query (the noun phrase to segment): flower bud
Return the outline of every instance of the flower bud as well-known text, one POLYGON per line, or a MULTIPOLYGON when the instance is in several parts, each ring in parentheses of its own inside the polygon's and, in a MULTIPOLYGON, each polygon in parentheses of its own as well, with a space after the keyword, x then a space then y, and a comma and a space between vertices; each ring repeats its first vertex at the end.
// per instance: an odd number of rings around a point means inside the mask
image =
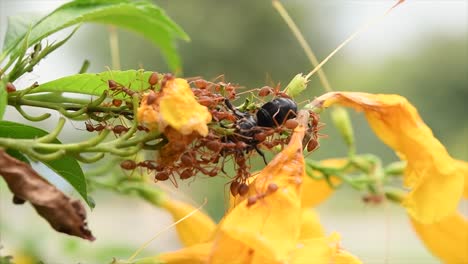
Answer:
POLYGON ((298 95, 307 88, 308 79, 305 78, 303 74, 300 73, 295 76, 286 87, 285 90, 286 94, 289 96, 294 97, 298 95))
POLYGON ((331 117, 334 124, 343 138, 348 147, 353 147, 354 145, 354 135, 352 126, 348 112, 343 108, 341 107, 336 107, 332 109, 331 113, 331 117))

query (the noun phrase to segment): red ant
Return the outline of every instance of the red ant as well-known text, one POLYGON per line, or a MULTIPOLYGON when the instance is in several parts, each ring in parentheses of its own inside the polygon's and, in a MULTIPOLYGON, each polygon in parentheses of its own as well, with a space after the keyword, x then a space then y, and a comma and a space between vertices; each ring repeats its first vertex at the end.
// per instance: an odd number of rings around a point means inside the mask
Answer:
POLYGON ((9 81, 6 85, 6 89, 7 93, 11 93, 16 91, 16 87, 10 82, 9 81))
POLYGON ((263 97, 265 97, 271 94, 272 94, 276 97, 291 98, 291 97, 284 92, 279 90, 280 86, 279 84, 274 88, 273 88, 269 86, 263 86, 262 88, 258 89, 258 96, 263 97))
POLYGON ((197 79, 199 80, 196 80, 193 82, 198 89, 206 89, 208 85, 208 82, 202 79, 197 79))
POLYGON ((277 191, 279 187, 278 186, 277 184, 273 183, 269 183, 267 187, 267 189, 265 193, 262 193, 258 194, 248 197, 247 202, 247 207, 249 207, 253 205, 259 200, 265 198, 266 196, 271 194, 277 191))
POLYGON ((120 163, 120 167, 125 170, 132 170, 136 169, 136 168, 138 165, 135 161, 131 160, 125 160, 120 163))
POLYGON ((103 130, 107 127, 106 125, 101 123, 94 125, 89 121, 87 121, 85 122, 86 130, 89 132, 95 132, 93 131, 99 132, 103 130))
POLYGON ((132 97, 136 92, 120 84, 113 80, 108 80, 108 84, 109 90, 113 91, 113 96, 115 96, 123 92, 129 96, 132 97))
POLYGON ((163 77, 162 81, 161 82, 161 90, 163 90, 165 88, 167 81, 173 80, 175 78, 172 74, 168 73, 166 73, 163 77))
POLYGON ((303 143, 307 148, 307 152, 311 152, 319 147, 318 137, 322 136, 318 133, 321 128, 323 127, 319 122, 319 115, 311 111, 309 113, 311 122, 309 124, 309 128, 308 126, 306 137, 305 135, 303 143))
POLYGON ((126 133, 129 129, 126 127, 122 125, 117 125, 112 127, 112 131, 113 131, 115 135, 119 136, 124 133, 126 133))
POLYGON ((242 182, 237 179, 236 179, 230 183, 230 191, 233 196, 237 196, 238 195, 243 196, 247 194, 249 190, 249 186, 244 182, 242 182))
POLYGON ((210 110, 211 114, 214 120, 218 122, 222 120, 228 120, 232 122, 234 122, 236 121, 236 117, 232 114, 228 112, 224 112, 215 110, 210 110))
POLYGON ((120 125, 112 126, 101 123, 94 125, 89 121, 87 121, 86 123, 85 121, 86 130, 90 132, 99 132, 107 128, 108 128, 114 132, 114 134, 118 135, 119 136, 129 130, 128 128, 122 125, 120 125))
POLYGON ((148 82, 150 85, 152 89, 153 89, 155 85, 159 82, 159 74, 156 72, 152 72, 148 80, 148 82))
POLYGON ((384 197, 382 195, 378 194, 367 194, 362 197, 362 201, 365 203, 376 205, 382 203, 384 199, 384 197))
POLYGON ((112 105, 114 105, 116 107, 120 107, 122 104, 122 100, 118 99, 113 99, 112 101, 112 105))
POLYGON ((138 125, 137 128, 137 130, 142 131, 149 132, 149 129, 147 127, 140 125, 138 125))

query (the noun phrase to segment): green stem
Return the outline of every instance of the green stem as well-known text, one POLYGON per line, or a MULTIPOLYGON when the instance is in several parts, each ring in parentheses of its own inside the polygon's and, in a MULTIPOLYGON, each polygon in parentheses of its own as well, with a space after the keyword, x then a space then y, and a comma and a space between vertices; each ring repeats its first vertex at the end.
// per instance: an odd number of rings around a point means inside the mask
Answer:
MULTIPOLYGON (((89 104, 90 100, 88 99, 74 98, 63 96, 63 92, 46 92, 48 93, 34 94, 28 94, 23 97, 24 99, 32 101, 49 102, 55 103, 58 102, 69 104, 75 104, 82 105, 89 104)), ((14 93, 11 95, 15 95, 14 93)))
POLYGON ((25 99, 18 97, 8 97, 8 104, 16 107, 23 105, 55 110, 64 113, 64 111, 82 111, 81 114, 96 113, 110 113, 118 115, 132 116, 133 112, 129 110, 127 106, 114 107, 94 106, 85 106, 77 104, 73 104, 48 102, 38 101, 25 99), (85 111, 82 110, 85 109, 85 111))
POLYGON ((62 130, 65 123, 65 118, 61 117, 60 116, 58 123, 56 127, 52 132, 47 135, 37 139, 37 142, 42 143, 46 143, 55 140, 62 130))
POLYGON ((45 113, 39 116, 32 116, 26 113, 22 108, 22 107, 17 105, 15 108, 24 118, 30 121, 37 122, 42 121, 49 118, 52 115, 49 113, 45 113))
POLYGON ((87 157, 79 154, 74 156, 78 161, 85 163, 94 163, 102 159, 105 155, 104 153, 96 153, 95 155, 87 157))

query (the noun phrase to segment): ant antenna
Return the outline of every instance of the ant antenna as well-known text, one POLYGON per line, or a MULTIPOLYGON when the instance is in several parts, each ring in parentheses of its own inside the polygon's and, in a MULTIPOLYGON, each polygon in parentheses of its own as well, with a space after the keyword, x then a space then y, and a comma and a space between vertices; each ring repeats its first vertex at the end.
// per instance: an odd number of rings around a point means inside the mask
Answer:
MULTIPOLYGON (((317 58, 301 32, 292 18, 279 0, 273 0, 273 6, 281 16, 292 32, 306 54, 313 67, 316 67, 320 64, 317 58)), ((331 92, 332 90, 331 86, 323 70, 320 68, 318 71, 318 76, 326 92, 331 92)))
POLYGON ((388 15, 392 10, 405 1, 406 0, 397 0, 399 1, 387 10, 385 12, 383 15, 380 15, 374 18, 368 22, 363 26, 357 30, 352 34, 344 41, 333 51, 318 65, 304 78, 308 79, 316 72, 335 54, 348 43, 352 40, 358 35, 366 30, 372 25, 376 23, 377 23, 388 15))
POLYGON ((197 208, 192 211, 182 218, 168 226, 163 229, 156 234, 151 239, 147 241, 131 255, 127 261, 127 262, 131 263, 140 252, 144 249, 152 242, 162 234, 171 228, 195 214, 196 212, 200 211, 202 207, 204 207, 207 203, 207 199, 205 198, 204 202, 197 208))
MULTIPOLYGON (((358 35, 368 29, 369 27, 378 22, 387 16, 392 10, 405 1, 406 0, 398 0, 398 2, 391 7, 387 10, 386 10, 384 14, 378 16, 372 19, 357 30, 346 39, 334 50, 321 62, 310 72, 306 75, 305 79, 309 79, 313 74, 320 70, 322 66, 342 48, 346 45, 358 35)), ((273 4, 278 10, 283 17, 283 12, 279 11, 281 8, 280 6, 279 10, 277 6, 278 6, 279 0, 273 0, 273 4)), ((294 32, 294 28, 291 28, 293 31, 294 32)), ((305 39, 303 42, 306 44, 305 39)), ((289 18, 289 20, 291 20, 292 21, 293 20, 289 18)), ((283 19, 287 20, 286 18, 283 19)), ((303 45, 302 42, 301 45, 303 45)))

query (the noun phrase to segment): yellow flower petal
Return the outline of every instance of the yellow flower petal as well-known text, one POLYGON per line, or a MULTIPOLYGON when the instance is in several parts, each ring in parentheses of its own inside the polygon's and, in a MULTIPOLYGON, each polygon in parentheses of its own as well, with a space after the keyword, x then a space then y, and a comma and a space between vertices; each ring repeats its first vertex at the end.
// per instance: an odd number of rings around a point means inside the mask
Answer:
MULTIPOLYGON (((186 219, 176 225, 176 229, 178 233, 180 239, 182 243, 186 246, 190 246, 199 243, 206 242, 211 238, 216 227, 216 225, 211 218, 199 210, 186 219)), ((182 202, 168 199, 162 202, 161 207, 167 210, 172 215, 175 222, 181 219, 191 213, 197 209, 190 205, 182 202)))
POLYGON ((405 186, 412 189, 403 202, 411 216, 423 223, 431 223, 437 221, 454 212, 462 195, 464 180, 464 175, 444 147, 433 135, 431 130, 421 119, 415 108, 403 97, 396 95, 379 95, 351 92, 332 92, 319 97, 314 102, 327 107, 333 104, 338 104, 351 107, 359 111, 364 111, 367 119, 372 128, 379 138, 397 152, 401 159, 408 161, 404 180, 405 186))
POLYGON ((361 264, 362 262, 355 256, 344 250, 339 249, 336 256, 334 258, 332 263, 337 264, 361 264))
MULTIPOLYGON (((176 79, 168 81, 162 92, 163 94, 160 100, 160 114, 165 123, 185 135, 191 134, 193 131, 197 131, 200 135, 205 136, 208 134, 208 129, 207 125, 211 120, 212 118, 210 113, 206 107, 201 105, 197 102, 189 85, 185 79, 176 78, 176 79)), ((165 125, 159 129, 164 130, 165 125)))
POLYGON ((149 261, 147 263, 155 263, 178 264, 188 264, 186 263, 195 264, 204 264, 208 263, 209 256, 212 245, 211 243, 202 243, 204 244, 199 244, 188 247, 182 249, 177 251, 164 253, 152 258, 148 258, 149 261))
MULTIPOLYGON (((329 197, 335 190, 328 184, 326 180, 317 180, 310 177, 305 177, 303 184, 303 191, 301 197, 302 203, 302 207, 305 208, 314 207, 321 203, 329 197)), ((325 166, 341 166, 345 164, 346 160, 342 159, 329 159, 321 161, 321 164, 325 166)), ((331 177, 331 181, 333 185, 338 185, 341 181, 335 177, 331 177)), ((315 171, 313 172, 318 174, 317 177, 321 174, 315 171)))
POLYGON ((213 249, 215 258, 220 263, 228 258, 232 248, 240 248, 242 252, 247 252, 252 255, 271 258, 276 261, 285 259, 290 251, 294 249, 300 233, 301 213, 300 196, 301 186, 304 176, 304 159, 302 153, 302 139, 304 135, 304 126, 299 126, 295 131, 288 146, 281 152, 260 172, 255 180, 250 186, 248 197, 254 195, 267 193, 269 184, 274 184, 279 187, 275 192, 267 194, 264 198, 259 200, 253 206, 247 206, 246 199, 237 205, 220 223, 218 236, 215 241, 213 249))
POLYGON ((460 213, 456 213, 449 216, 436 223, 428 224, 422 224, 412 218, 411 219, 412 224, 416 232, 429 250, 436 256, 446 263, 451 264, 455 264, 468 263, 468 219, 464 218, 460 213))
POLYGON ((207 108, 198 103, 189 85, 185 79, 177 78, 166 82, 166 86, 158 93, 151 91, 143 96, 137 115, 139 121, 145 124, 151 129, 157 129, 163 133, 168 125, 183 135, 191 135, 194 131, 203 136, 208 135, 208 129, 207 125, 212 119, 211 115, 207 108))
POLYGON ((254 247, 249 247, 249 243, 241 243, 237 240, 228 235, 219 235, 214 241, 211 253, 209 257, 208 263, 213 264, 223 264, 227 263, 234 264, 242 264, 246 263, 250 264, 271 263, 276 263, 274 259, 269 255, 262 254, 262 252, 256 251, 254 247))
POLYGON ((301 219, 302 219, 300 231, 300 235, 299 239, 302 240, 311 238, 322 237, 325 235, 324 230, 320 222, 318 214, 313 210, 311 209, 303 209, 302 211, 302 215, 301 219))
MULTIPOLYGON (((28 254, 24 254, 21 252, 14 254, 12 261, 14 261, 15 264, 35 264, 40 262, 38 259, 28 254)), ((6 263, 11 263, 7 261, 6 261, 6 263)))
POLYGON ((464 191, 463 195, 465 199, 468 199, 468 162, 459 160, 456 161, 459 168, 459 169, 464 176, 465 174, 464 181, 464 191))
POLYGON ((329 264, 359 264, 362 262, 354 256, 347 252, 339 248, 339 242, 340 238, 338 234, 334 233, 328 237, 315 238, 303 240, 296 245, 296 249, 291 256, 289 263, 306 263, 329 264))

